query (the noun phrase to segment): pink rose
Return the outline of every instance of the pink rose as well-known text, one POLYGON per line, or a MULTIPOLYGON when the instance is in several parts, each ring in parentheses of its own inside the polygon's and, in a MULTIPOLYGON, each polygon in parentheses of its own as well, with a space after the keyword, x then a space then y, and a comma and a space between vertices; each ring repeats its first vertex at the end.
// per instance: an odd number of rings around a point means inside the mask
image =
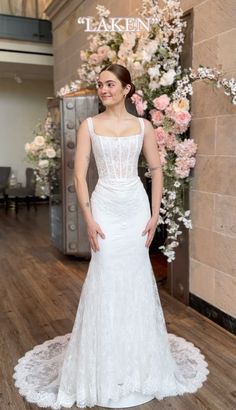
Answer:
POLYGON ((158 128, 154 129, 156 141, 159 146, 165 146, 168 135, 164 130, 163 127, 159 126, 158 128))
POLYGON ((178 111, 180 112, 176 112, 174 116, 174 119, 177 124, 181 126, 188 126, 189 123, 191 119, 191 116, 189 112, 187 111, 178 111))
POLYGON ((153 100, 153 105, 154 103, 155 108, 162 111, 166 109, 170 102, 170 100, 167 94, 164 94, 159 97, 158 97, 153 100))
POLYGON ((176 134, 182 134, 188 129, 188 125, 181 125, 181 126, 177 124, 174 124, 172 131, 176 134))
POLYGON ((181 134, 185 132, 188 129, 190 120, 191 120, 191 116, 189 112, 187 111, 178 111, 180 112, 171 113, 171 117, 175 122, 174 126, 173 127, 173 132, 177 134, 181 134))
POLYGON ((109 51, 110 51, 110 47, 106 45, 102 45, 104 46, 100 46, 97 51, 98 55, 103 59, 105 59, 106 58, 109 51))
POLYGON ((132 102, 136 104, 137 103, 141 101, 142 101, 142 97, 136 93, 134 93, 131 98, 132 102))
POLYGON ((142 116, 144 115, 144 112, 147 107, 147 104, 145 100, 145 102, 143 101, 139 101, 136 105, 136 109, 138 114, 142 116))
POLYGON ((152 109, 150 112, 153 123, 158 126, 162 124, 164 117, 165 116, 161 113, 162 112, 155 109, 152 109))
POLYGON ((88 62, 91 64, 98 64, 100 63, 102 59, 101 56, 100 56, 96 53, 94 53, 90 55, 88 62))
POLYGON ((174 119, 176 112, 175 112, 173 107, 171 103, 165 110, 165 114, 169 117, 168 118, 174 119))
POLYGON ((176 138, 175 134, 171 133, 169 134, 168 134, 166 142, 166 149, 174 151, 177 143, 178 143, 176 138))
POLYGON ((144 112, 147 107, 147 102, 143 100, 143 98, 137 94, 135 93, 134 93, 131 98, 131 101, 134 103, 138 114, 142 116, 144 115, 144 112))

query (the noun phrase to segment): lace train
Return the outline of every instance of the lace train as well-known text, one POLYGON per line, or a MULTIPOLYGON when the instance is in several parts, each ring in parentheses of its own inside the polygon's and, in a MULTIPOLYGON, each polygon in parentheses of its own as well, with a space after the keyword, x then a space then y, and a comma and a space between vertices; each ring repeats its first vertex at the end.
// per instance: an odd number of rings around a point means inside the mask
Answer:
MULTIPOLYGON (((59 375, 64 353, 68 344, 71 334, 67 334, 63 336, 58 336, 51 340, 47 340, 43 344, 35 346, 32 350, 27 352, 18 362, 14 369, 15 371, 13 377, 21 395, 25 397, 28 402, 34 403, 43 408, 50 407, 53 409, 60 409, 61 405, 57 403, 57 395, 59 380, 59 375)), ((201 351, 192 343, 171 333, 168 333, 169 342, 172 355, 176 362, 178 369, 178 373, 184 377, 184 383, 181 389, 181 382, 170 392, 170 386, 166 385, 166 391, 159 392, 158 388, 155 380, 149 380, 149 388, 144 390, 137 384, 131 380, 122 388, 119 398, 123 397, 134 391, 140 392, 143 394, 152 394, 159 400, 169 396, 181 395, 185 393, 194 393, 200 388, 206 379, 209 372, 207 363, 201 351)), ((75 398, 66 398, 63 406, 68 408, 72 407, 74 403, 81 408, 96 406, 96 402, 90 400, 82 396, 75 398)))

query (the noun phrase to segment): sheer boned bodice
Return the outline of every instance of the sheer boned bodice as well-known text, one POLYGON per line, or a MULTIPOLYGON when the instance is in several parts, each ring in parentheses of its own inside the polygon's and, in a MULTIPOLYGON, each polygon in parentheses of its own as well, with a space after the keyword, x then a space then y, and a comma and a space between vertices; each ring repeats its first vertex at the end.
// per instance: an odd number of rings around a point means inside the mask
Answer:
POLYGON ((138 118, 140 125, 140 133, 128 136, 105 136, 97 134, 94 130, 92 117, 87 118, 89 131, 92 143, 92 147, 98 171, 99 179, 108 178, 113 180, 131 178, 138 176, 138 161, 143 144, 144 132, 144 122, 142 118, 138 118))

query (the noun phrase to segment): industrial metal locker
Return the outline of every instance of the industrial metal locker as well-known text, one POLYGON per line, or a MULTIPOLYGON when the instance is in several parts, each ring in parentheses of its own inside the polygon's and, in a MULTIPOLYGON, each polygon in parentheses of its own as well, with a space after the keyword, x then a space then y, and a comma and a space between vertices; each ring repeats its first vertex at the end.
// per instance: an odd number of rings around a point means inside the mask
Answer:
MULTIPOLYGON (((56 137, 60 145, 61 151, 61 160, 54 179, 51 184, 50 191, 50 230, 52 243, 64 254, 85 257, 90 257, 90 245, 88 239, 86 225, 77 198, 74 183, 74 160, 76 145, 76 137, 77 131, 81 122, 88 117, 96 115, 99 109, 99 105, 98 98, 95 91, 91 90, 86 90, 80 95, 65 96, 62 98, 48 98, 48 107, 56 129, 56 137)), ((98 177, 97 169, 92 149, 91 152, 91 158, 87 175, 87 182, 90 197, 95 187, 98 177)))

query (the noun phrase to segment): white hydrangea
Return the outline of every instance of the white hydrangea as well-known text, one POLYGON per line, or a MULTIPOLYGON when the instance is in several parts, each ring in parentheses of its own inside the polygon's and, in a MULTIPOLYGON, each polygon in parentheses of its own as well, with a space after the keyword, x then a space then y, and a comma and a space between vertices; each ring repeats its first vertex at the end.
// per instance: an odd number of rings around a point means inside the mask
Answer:
POLYGON ((170 69, 169 71, 168 69, 168 72, 163 74, 160 80, 160 85, 164 86, 168 86, 173 84, 175 76, 176 76, 176 73, 174 69, 170 69))
POLYGON ((48 147, 45 151, 48 158, 55 158, 56 156, 56 152, 53 147, 48 147))
POLYGON ((160 75, 160 72, 159 65, 155 65, 157 66, 151 67, 148 69, 148 74, 149 74, 151 79, 158 79, 160 75))
POLYGON ((45 159, 41 159, 43 160, 39 160, 38 164, 39 168, 47 168, 49 164, 49 161, 45 159))

